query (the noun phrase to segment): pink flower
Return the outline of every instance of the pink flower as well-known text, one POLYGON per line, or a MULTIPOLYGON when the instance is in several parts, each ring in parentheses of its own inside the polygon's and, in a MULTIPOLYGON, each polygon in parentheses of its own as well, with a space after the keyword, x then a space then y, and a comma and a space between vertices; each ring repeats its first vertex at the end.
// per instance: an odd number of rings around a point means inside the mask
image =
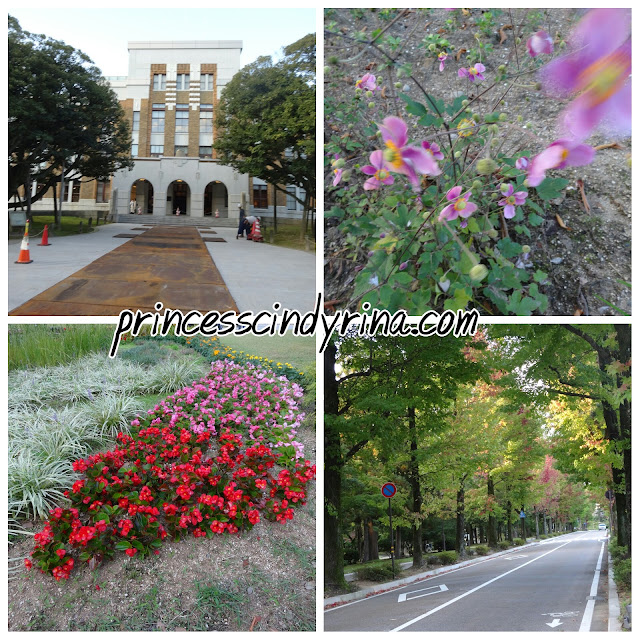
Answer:
POLYGON ((504 207, 504 217, 508 219, 515 217, 515 206, 521 206, 525 201, 528 195, 527 191, 519 191, 514 193, 514 189, 513 184, 509 183, 506 190, 501 190, 502 195, 506 197, 499 201, 499 204, 504 207))
POLYGON ((529 158, 523 156, 523 157, 518 158, 515 163, 515 167, 520 170, 526 170, 529 165, 529 158))
POLYGON ((356 88, 373 91, 379 88, 377 84, 376 78, 373 74, 367 73, 356 82, 356 88))
POLYGON ((467 77, 471 82, 477 81, 481 81, 485 79, 485 78, 482 74, 486 69, 482 63, 476 63, 474 66, 467 69, 465 68, 460 68, 458 71, 458 76, 462 78, 467 77))
POLYGON ((369 190, 378 189, 382 185, 388 185, 394 183, 394 177, 389 172, 385 164, 383 151, 377 150, 370 154, 370 159, 371 165, 367 165, 361 168, 362 172, 373 177, 366 180, 364 184, 364 189, 369 190))
POLYGON ((439 70, 440 72, 444 71, 444 63, 448 58, 448 54, 444 52, 440 52, 438 56, 439 63, 440 61, 439 70))
POLYGON ((583 141, 595 128, 600 127, 612 134, 631 135, 631 68, 630 9, 595 9, 588 12, 579 23, 569 39, 570 53, 549 63, 541 72, 541 78, 546 91, 562 97, 577 95, 561 115, 561 123, 568 134, 583 141))
POLYGON ((554 169, 561 169, 567 166, 582 166, 590 164, 593 160, 596 151, 588 145, 582 144, 573 140, 565 139, 561 139, 555 141, 543 151, 532 159, 528 171, 527 180, 527 184, 533 187, 539 185, 544 179, 547 170, 554 169))
POLYGON ((527 46, 528 52, 531 57, 535 57, 540 54, 550 54, 554 51, 553 40, 545 30, 540 30, 530 37, 527 42, 527 46))
POLYGON ((465 218, 467 218, 477 210, 477 205, 468 201, 470 197, 471 191, 461 196, 462 186, 456 186, 448 191, 446 198, 450 203, 443 209, 439 215, 439 220, 445 219, 450 221, 455 219, 459 216, 465 218))
POLYGON ((338 184, 341 180, 343 172, 343 169, 334 169, 334 174, 333 186, 337 186, 338 184))
POLYGON ((436 143, 431 143, 427 141, 422 141, 422 147, 433 155, 434 159, 439 160, 444 159, 444 155, 440 150, 440 146, 436 143))
POLYGON ((434 159, 433 155, 427 150, 408 145, 407 130, 407 124, 400 118, 391 116, 384 119, 382 124, 378 125, 387 148, 383 153, 385 164, 390 171, 406 175, 415 188, 420 186, 418 174, 437 176, 441 171, 434 159))

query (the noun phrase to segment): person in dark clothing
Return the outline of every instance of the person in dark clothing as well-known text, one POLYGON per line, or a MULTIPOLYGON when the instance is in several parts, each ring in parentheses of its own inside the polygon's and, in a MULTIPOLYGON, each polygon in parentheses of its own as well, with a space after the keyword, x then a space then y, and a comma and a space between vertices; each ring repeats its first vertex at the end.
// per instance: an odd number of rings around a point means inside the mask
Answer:
POLYGON ((239 206, 239 226, 237 232, 236 239, 243 237, 245 230, 247 229, 245 212, 240 203, 239 206))

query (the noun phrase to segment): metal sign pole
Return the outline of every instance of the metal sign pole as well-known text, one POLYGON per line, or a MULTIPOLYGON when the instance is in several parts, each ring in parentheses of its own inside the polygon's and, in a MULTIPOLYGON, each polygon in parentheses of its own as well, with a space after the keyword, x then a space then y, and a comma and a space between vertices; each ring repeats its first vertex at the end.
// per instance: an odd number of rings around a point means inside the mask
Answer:
POLYGON ((395 552, 394 545, 393 532, 392 523, 391 500, 391 498, 388 499, 389 507, 388 505, 389 513, 390 539, 391 560, 392 564, 392 571, 393 577, 395 580, 394 550, 395 552))

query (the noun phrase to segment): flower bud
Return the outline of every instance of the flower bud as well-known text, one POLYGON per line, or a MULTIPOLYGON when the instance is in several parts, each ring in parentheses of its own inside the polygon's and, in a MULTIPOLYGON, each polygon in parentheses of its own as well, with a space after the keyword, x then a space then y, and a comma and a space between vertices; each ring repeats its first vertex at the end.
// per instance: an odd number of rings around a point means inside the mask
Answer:
POLYGON ((371 109, 375 107, 375 102, 369 102, 367 107, 371 109))
POLYGON ((330 56, 327 60, 327 62, 331 65, 337 65, 339 61, 338 57, 336 56, 330 56))
POLYGON ((472 119, 477 123, 480 122, 481 118, 481 117, 479 114, 475 113, 472 115, 472 119))
POLYGON ((466 108, 469 104, 469 100, 465 99, 464 99, 461 104, 461 106, 466 108))
POLYGON ((407 261, 403 262, 399 265, 399 271, 402 271, 406 269, 408 265, 407 261))
POLYGON ((490 197, 491 197, 492 200, 497 200, 499 198, 499 194, 495 193, 492 193, 490 197))
POLYGON ((492 138, 490 142, 490 146, 493 147, 495 147, 499 145, 500 144, 500 140, 497 138, 492 138))
POLYGON ((372 98, 373 96, 373 92, 371 90, 367 90, 365 93, 366 97, 368 98, 372 98))
POLYGON ((502 64, 498 66, 498 70, 501 74, 502 73, 506 72, 507 68, 507 66, 503 64, 502 64))
POLYGON ((472 188, 475 189, 481 189, 482 187, 483 186, 481 181, 479 180, 474 180, 472 184, 472 188))
POLYGON ((478 174, 483 175, 490 175, 495 172, 498 168, 497 163, 493 159, 489 158, 483 158, 478 160, 476 164, 476 170, 478 174))
POLYGON ((495 229, 489 229, 487 232, 488 237, 492 238, 493 239, 497 237, 498 235, 498 231, 495 229))
POLYGON ((500 186, 500 191, 503 193, 507 192, 509 187, 509 185, 505 183, 502 183, 500 186))
POLYGON ((499 116, 499 121, 503 122, 507 120, 508 117, 506 113, 500 113, 499 116))
POLYGON ((488 274, 488 270, 486 266, 482 264, 477 264, 470 270, 469 275, 472 281, 479 282, 485 278, 488 274))
POLYGON ((398 89, 402 87, 402 83, 400 82, 395 82, 394 85, 394 87, 398 89))
POLYGON ((437 46, 433 43, 428 46, 428 50, 432 52, 435 52, 437 47, 435 47, 437 46))
POLYGON ((495 135, 497 135, 499 132, 499 126, 496 124, 490 124, 488 128, 491 133, 495 135))
POLYGON ((378 85, 382 85, 384 81, 384 78, 381 76, 376 78, 376 81, 378 85))
POLYGON ((528 245, 523 245, 522 248, 522 253, 525 254, 530 253, 531 249, 532 248, 528 245))
POLYGON ((454 152, 454 156, 457 160, 458 159, 461 157, 462 153, 463 152, 459 151, 460 150, 454 152))
POLYGON ((329 66, 325 66, 324 69, 324 74, 327 75, 330 73, 331 69, 329 66))
POLYGON ((332 166, 337 169, 339 169, 345 166, 345 160, 342 158, 337 158, 339 159, 335 159, 332 163, 332 166))
POLYGON ((342 174, 342 180, 344 181, 348 181, 351 176, 351 170, 347 169, 348 170, 344 170, 342 174))
POLYGON ((523 116, 519 114, 517 117, 517 122, 521 123, 523 120, 523 116))

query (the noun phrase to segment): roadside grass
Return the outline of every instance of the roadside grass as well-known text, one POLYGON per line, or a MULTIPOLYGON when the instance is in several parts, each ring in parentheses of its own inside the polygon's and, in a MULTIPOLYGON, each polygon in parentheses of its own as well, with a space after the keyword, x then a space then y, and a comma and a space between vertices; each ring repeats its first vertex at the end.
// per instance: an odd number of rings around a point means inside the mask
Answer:
POLYGON ((103 351, 107 351, 111 343, 114 328, 110 325, 19 325, 9 325, 8 332, 8 364, 9 371, 19 368, 28 368, 50 366, 68 363, 88 353, 103 351))
POLYGON ((96 217, 92 215, 92 225, 89 229, 89 219, 81 218, 74 216, 62 216, 60 226, 54 226, 55 219, 53 215, 32 215, 32 221, 29 228, 30 236, 40 234, 43 230, 45 225, 49 225, 49 233, 57 237, 75 235, 82 233, 93 232, 96 224, 96 217))
MULTIPOLYGON (((308 234, 308 244, 309 248, 307 250, 307 241, 303 236, 301 239, 301 222, 289 220, 278 220, 277 225, 277 233, 273 235, 273 245, 281 247, 300 250, 315 253, 316 244, 312 234, 308 234)), ((273 223, 272 219, 263 217, 261 220, 261 230, 266 242, 270 241, 273 228, 273 223)))

